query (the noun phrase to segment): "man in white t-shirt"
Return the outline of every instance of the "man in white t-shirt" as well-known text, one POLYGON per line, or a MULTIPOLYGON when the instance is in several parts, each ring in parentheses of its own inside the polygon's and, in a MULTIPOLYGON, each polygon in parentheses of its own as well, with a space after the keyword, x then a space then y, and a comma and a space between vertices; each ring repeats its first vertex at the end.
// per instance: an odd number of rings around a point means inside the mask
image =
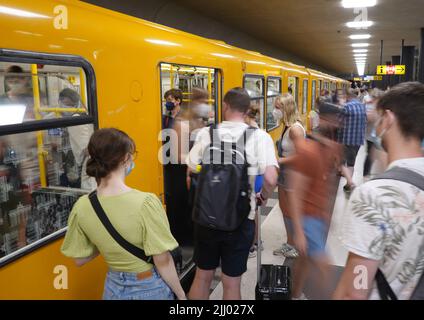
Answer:
MULTIPOLYGON (((346 266, 334 295, 334 299, 380 299, 375 280, 379 268, 398 299, 409 299, 413 292, 424 270, 424 191, 410 183, 391 179, 370 180, 355 190, 351 197, 345 217, 342 233, 343 237, 342 242, 349 251, 346 266)), ((390 165, 388 170, 398 167, 407 169, 424 178, 424 159, 421 149, 421 142, 424 137, 424 83, 401 83, 383 96, 377 104, 377 119, 375 125, 377 137, 376 141, 377 147, 381 146, 387 152, 390 165)))
MULTIPOLYGON (((240 287, 242 274, 246 271, 249 252, 254 238, 256 197, 265 202, 276 186, 278 174, 278 163, 276 158, 273 140, 264 130, 256 129, 251 134, 250 138, 246 142, 246 157, 249 164, 248 173, 252 192, 250 196, 251 211, 248 217, 236 231, 231 232, 217 231, 195 224, 194 229, 195 245, 194 260, 197 266, 196 275, 189 293, 190 299, 208 299, 210 287, 216 268, 221 265, 224 294, 223 299, 236 300, 241 299, 240 287), (264 182, 261 193, 255 196, 254 184, 256 175, 264 175, 264 182)), ((225 120, 218 127, 216 134, 224 143, 235 143, 240 139, 248 127, 245 123, 245 116, 250 104, 250 98, 246 90, 241 88, 234 88, 225 95, 223 102, 223 116, 225 120)), ((209 127, 200 130, 196 137, 196 141, 187 158, 187 163, 189 171, 196 171, 196 167, 201 163, 205 151, 211 143, 209 127)))

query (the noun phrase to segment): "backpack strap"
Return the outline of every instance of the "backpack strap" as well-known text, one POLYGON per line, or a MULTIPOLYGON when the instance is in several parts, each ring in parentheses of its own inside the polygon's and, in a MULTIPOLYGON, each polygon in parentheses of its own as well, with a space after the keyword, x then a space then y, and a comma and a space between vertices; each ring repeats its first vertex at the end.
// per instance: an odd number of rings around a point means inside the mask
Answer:
POLYGON ((393 291, 384 275, 380 269, 378 269, 375 278, 377 285, 377 287, 381 300, 398 300, 396 295, 393 291))
POLYGON ((253 134, 255 130, 259 129, 250 125, 244 132, 242 136, 240 137, 236 143, 236 147, 237 146, 243 145, 243 155, 246 160, 247 155, 246 152, 246 146, 247 142, 253 134))
POLYGON ((400 167, 395 167, 372 179, 373 180, 390 179, 408 183, 424 191, 424 176, 423 176, 419 174, 414 171, 404 168, 400 167))
POLYGON ((107 216, 98 199, 96 190, 89 194, 89 199, 93 208, 103 225, 115 241, 124 249, 140 259, 148 263, 153 263, 151 256, 147 257, 144 250, 134 245, 123 238, 113 226, 107 216))
POLYGON ((214 130, 217 129, 217 125, 216 124, 212 124, 209 128, 210 140, 210 149, 209 147, 210 155, 210 161, 212 161, 213 157, 213 148, 211 148, 220 140, 218 135, 216 135, 216 137, 217 139, 214 139, 214 130), (217 141, 215 140, 219 140, 217 141))
MULTIPOLYGON (((371 180, 376 180, 389 179, 404 182, 412 185, 424 191, 424 177, 421 175, 411 170, 405 168, 399 167, 395 167, 371 180)), ((388 300, 389 298, 392 300, 397 300, 397 297, 393 291, 384 275, 380 269, 378 269, 375 280, 376 280, 379 293, 382 300, 388 300)), ((418 289, 424 281, 423 276, 422 276, 412 296, 412 300, 418 293, 418 289)))

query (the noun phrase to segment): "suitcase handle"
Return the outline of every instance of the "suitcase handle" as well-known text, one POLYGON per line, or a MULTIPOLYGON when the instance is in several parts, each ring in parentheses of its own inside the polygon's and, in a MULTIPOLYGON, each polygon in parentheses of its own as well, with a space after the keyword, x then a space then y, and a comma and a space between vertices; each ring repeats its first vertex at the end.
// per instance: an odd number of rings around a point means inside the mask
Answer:
POLYGON ((257 207, 258 222, 256 227, 257 229, 258 246, 257 249, 257 283, 259 283, 260 279, 261 262, 261 252, 262 254, 261 245, 261 210, 262 208, 259 204, 257 207))

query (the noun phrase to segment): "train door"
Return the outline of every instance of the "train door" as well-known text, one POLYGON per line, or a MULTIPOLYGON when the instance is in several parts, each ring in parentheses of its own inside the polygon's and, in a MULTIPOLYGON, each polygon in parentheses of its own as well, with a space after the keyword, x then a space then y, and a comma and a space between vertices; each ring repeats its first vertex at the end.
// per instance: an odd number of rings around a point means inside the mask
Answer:
POLYGON ((244 78, 243 84, 248 93, 251 98, 251 104, 255 106, 259 109, 259 114, 256 120, 262 130, 265 128, 265 119, 264 115, 265 109, 265 89, 264 76, 256 75, 245 75, 244 78))
POLYGON ((298 89, 299 79, 296 77, 288 77, 288 93, 292 94, 294 97, 297 105, 299 106, 299 87, 298 89))
POLYGON ((173 126, 166 127, 163 120, 163 131, 164 152, 163 156, 165 203, 171 231, 180 245, 182 253, 182 272, 191 266, 193 253, 193 233, 191 215, 191 211, 194 198, 194 187, 188 188, 186 176, 187 168, 185 161, 189 151, 195 140, 195 134, 202 128, 216 122, 218 113, 218 99, 219 91, 218 85, 219 70, 212 68, 162 63, 160 67, 161 85, 161 103, 160 107, 162 119, 173 118, 173 126), (176 114, 166 106, 165 93, 175 88, 182 96, 181 110, 176 114))
POLYGON ((311 106, 312 110, 315 110, 315 107, 317 95, 317 87, 316 89, 317 82, 318 81, 314 80, 312 82, 312 95, 311 106))
POLYGON ((304 79, 303 81, 303 85, 302 104, 302 115, 304 116, 307 114, 308 110, 309 89, 309 81, 308 79, 304 79))
POLYGON ((276 101, 277 96, 281 94, 281 85, 282 81, 280 77, 268 77, 267 80, 267 92, 266 115, 266 128, 268 132, 278 127, 279 125, 278 121, 274 118, 273 114, 275 99, 276 101))

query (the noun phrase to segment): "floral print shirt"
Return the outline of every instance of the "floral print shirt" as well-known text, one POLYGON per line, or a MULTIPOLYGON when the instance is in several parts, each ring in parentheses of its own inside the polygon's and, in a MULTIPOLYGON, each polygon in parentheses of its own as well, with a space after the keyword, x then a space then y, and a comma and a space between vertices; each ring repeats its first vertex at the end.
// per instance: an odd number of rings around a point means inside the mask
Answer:
MULTIPOLYGON (((399 299, 409 299, 413 292, 424 270, 424 191, 408 183, 394 180, 382 179, 367 182, 359 187, 353 192, 343 221, 342 238, 343 243, 350 252, 365 258, 380 261, 379 267, 385 276, 391 287, 399 299)), ((395 161, 389 165, 388 170, 394 167, 403 167, 416 172, 424 176, 424 158, 412 158, 395 161)), ((380 299, 375 282, 369 299, 380 299)))

